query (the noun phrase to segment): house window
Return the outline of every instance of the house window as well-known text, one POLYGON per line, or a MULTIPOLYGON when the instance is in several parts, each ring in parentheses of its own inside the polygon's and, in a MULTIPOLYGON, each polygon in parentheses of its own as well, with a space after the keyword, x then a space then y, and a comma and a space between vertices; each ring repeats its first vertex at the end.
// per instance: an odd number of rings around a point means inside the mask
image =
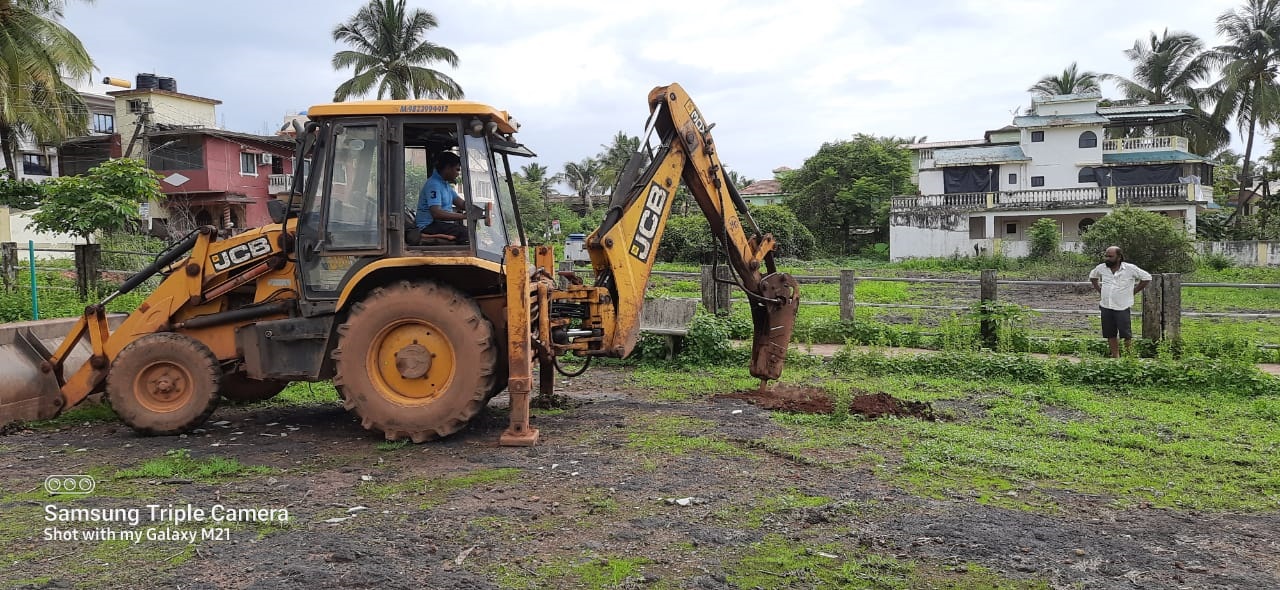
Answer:
POLYGON ((1005 231, 1006 235, 1017 235, 1018 231, 1018 225, 1015 221, 1010 223, 1006 223, 1005 231))
POLYGON ((143 111, 143 101, 139 99, 131 99, 127 101, 127 109, 128 113, 133 114, 141 114, 143 111))
POLYGON ((93 116, 92 125, 92 131, 100 133, 114 133, 114 114, 95 113, 93 116))
POLYGON ((1031 187, 1042 187, 1046 184, 1043 176, 1032 176, 1030 180, 1031 187))
POLYGON ((1092 183, 1097 181, 1095 172, 1092 167, 1082 167, 1079 172, 1078 177, 1078 182, 1083 183, 1092 183))
POLYGON ((1092 131, 1085 131, 1079 136, 1078 145, 1079 148, 1097 148, 1097 135, 1092 131))
POLYGON ((204 168, 203 153, 203 138, 198 135, 188 135, 164 142, 151 150, 149 158, 149 167, 154 170, 198 170, 204 168))
POLYGON ((242 175, 257 175, 257 154, 241 152, 240 157, 240 163, 241 169, 240 171, 242 175))
POLYGON ((278 174, 284 174, 284 168, 283 164, 284 158, 280 156, 276 155, 272 157, 271 170, 271 174, 275 175, 278 174))
POLYGON ((1084 233, 1095 223, 1095 219, 1087 217, 1078 222, 1078 235, 1083 236, 1084 233))
POLYGON ((47 176, 51 175, 48 157, 42 154, 23 154, 23 173, 26 175, 32 175, 47 176))
POLYGON ((1008 180, 1007 184, 1014 187, 1017 183, 1017 173, 1009 173, 1008 176, 1008 180))
POLYGON ((1031 142, 1044 142, 1044 131, 1031 131, 1031 142))

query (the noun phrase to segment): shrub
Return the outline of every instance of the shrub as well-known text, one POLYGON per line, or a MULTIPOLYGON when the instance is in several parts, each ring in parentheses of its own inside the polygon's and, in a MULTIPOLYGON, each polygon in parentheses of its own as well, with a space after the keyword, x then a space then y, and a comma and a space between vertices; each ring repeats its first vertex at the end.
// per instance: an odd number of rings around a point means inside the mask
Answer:
POLYGON ((1137 265, 1150 272, 1188 272, 1194 269, 1194 250, 1192 238, 1180 224, 1164 215, 1123 205, 1090 226, 1082 237, 1086 252, 1099 257, 1108 246, 1117 246, 1121 248, 1126 260, 1137 265))
POLYGON ((1060 230, 1057 223, 1049 218, 1040 218, 1029 228, 1030 238, 1030 257, 1034 259, 1045 259, 1055 257, 1060 250, 1061 240, 1060 230))

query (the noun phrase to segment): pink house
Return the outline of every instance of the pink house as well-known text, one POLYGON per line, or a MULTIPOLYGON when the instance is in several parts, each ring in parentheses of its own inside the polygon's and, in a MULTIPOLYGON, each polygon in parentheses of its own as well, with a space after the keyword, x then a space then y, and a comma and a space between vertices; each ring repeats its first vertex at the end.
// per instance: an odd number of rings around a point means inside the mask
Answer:
POLYGON ((177 128, 147 133, 149 167, 162 176, 161 187, 168 197, 170 224, 212 225, 233 231, 270 224, 266 203, 276 194, 287 192, 294 168, 292 138, 276 136, 264 136, 205 128, 177 128))

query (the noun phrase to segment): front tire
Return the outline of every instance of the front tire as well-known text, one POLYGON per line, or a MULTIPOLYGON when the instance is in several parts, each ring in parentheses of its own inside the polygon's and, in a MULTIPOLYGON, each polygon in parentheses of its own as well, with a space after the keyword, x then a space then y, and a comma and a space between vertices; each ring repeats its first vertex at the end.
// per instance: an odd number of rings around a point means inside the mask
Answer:
POLYGON ((142 435, 170 435, 184 433, 202 424, 216 410, 222 370, 217 359, 207 346, 191 337, 174 333, 154 333, 141 336, 122 350, 111 365, 106 381, 107 399, 121 420, 142 435))
POLYGON ((373 290, 363 301, 353 304, 346 322, 338 328, 339 340, 333 355, 336 373, 334 381, 347 409, 359 416, 365 429, 381 431, 389 441, 409 438, 416 443, 453 434, 468 423, 483 407, 495 385, 497 352, 492 326, 472 299, 454 288, 431 282, 401 282, 373 290))

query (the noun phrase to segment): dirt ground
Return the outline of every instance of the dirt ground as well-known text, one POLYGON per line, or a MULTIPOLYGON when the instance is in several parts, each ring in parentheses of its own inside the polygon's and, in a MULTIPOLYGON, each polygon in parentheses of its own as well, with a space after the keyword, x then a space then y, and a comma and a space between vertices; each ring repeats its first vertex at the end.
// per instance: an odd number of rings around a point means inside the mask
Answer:
MULTIPOLYGON (((802 457, 766 452, 751 443, 780 435, 760 399, 726 396, 690 402, 666 402, 629 383, 627 370, 603 368, 561 385, 582 406, 535 416, 542 442, 533 448, 500 448, 495 443, 505 426, 504 397, 496 398, 493 411, 448 440, 392 449, 362 429, 338 405, 295 408, 221 408, 203 432, 183 438, 140 438, 118 424, 90 424, 0 436, 2 501, 0 587, 241 589, 589 587, 583 564, 640 563, 620 588, 734 588, 740 557, 771 536, 812 546, 832 545, 919 564, 937 587, 976 564, 1009 581, 1039 582, 1051 588, 1280 588, 1280 521, 1275 514, 1204 513, 1148 508, 1121 508, 1108 497, 1059 493, 1060 513, 1049 515, 988 506, 966 497, 931 499, 911 495, 878 479, 869 468, 833 468, 802 457), (288 527, 243 526, 225 540, 145 542, 132 546, 42 540, 44 499, 31 496, 49 474, 84 473, 92 467, 131 468, 176 449, 187 449, 194 460, 217 455, 275 469, 269 474, 242 474, 218 485, 187 480, 102 479, 92 495, 67 506, 118 508, 151 503, 210 507, 216 504, 289 510, 288 527), (633 434, 656 425, 675 425, 671 435, 727 441, 728 450, 667 452, 635 446, 633 434), (757 511, 784 490, 832 499, 826 506, 757 511), (470 476, 490 474, 471 485, 434 488, 429 482, 470 476)), ((803 571, 768 572, 788 588, 823 588, 803 571)), ((868 398, 866 406, 893 406, 888 400, 868 398)))

